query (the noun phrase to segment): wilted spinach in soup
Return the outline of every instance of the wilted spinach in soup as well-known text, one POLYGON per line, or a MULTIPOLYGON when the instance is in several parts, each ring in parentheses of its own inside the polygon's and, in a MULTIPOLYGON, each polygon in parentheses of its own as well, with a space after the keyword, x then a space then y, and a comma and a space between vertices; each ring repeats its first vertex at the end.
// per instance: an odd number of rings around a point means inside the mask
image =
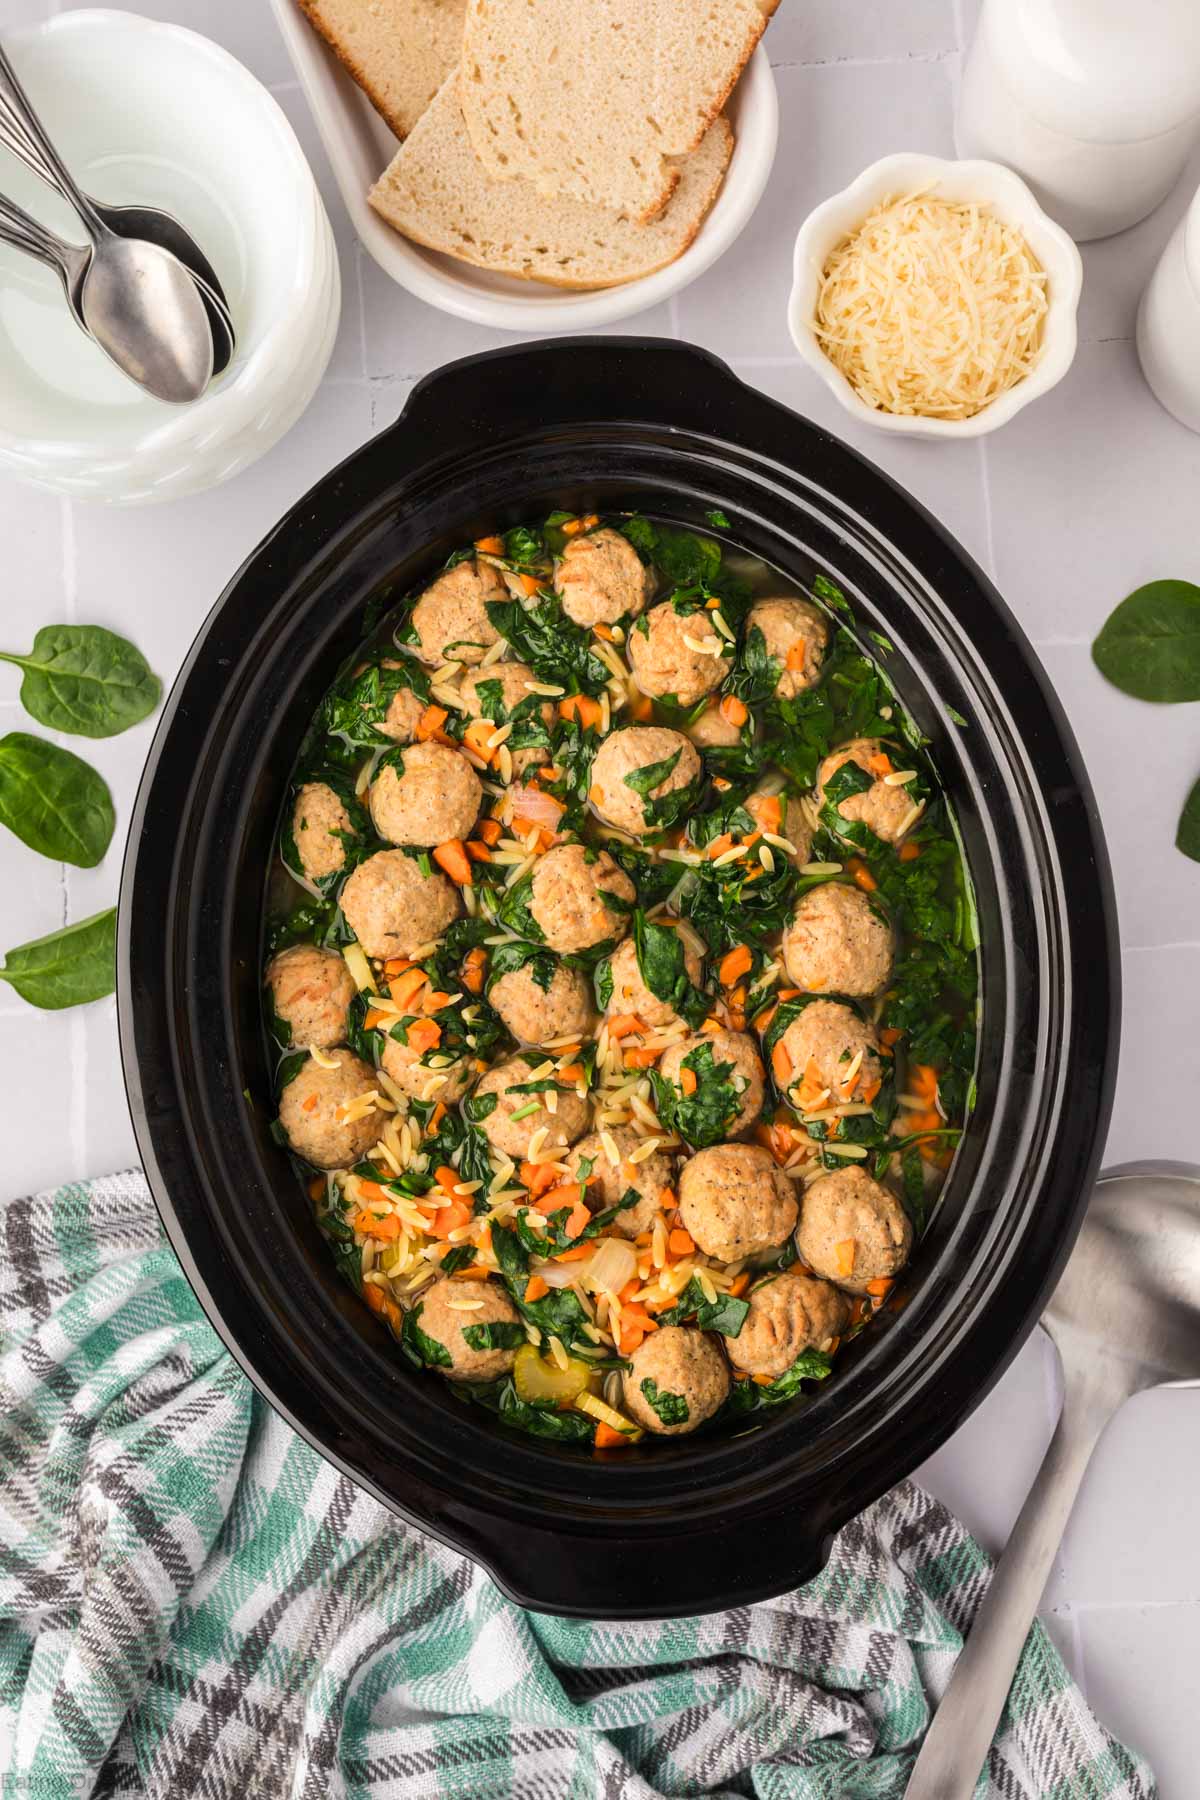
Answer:
POLYGON ((977 995, 975 916, 953 826, 923 746, 835 587, 818 577, 804 594, 713 536, 640 517, 557 514, 462 547, 422 589, 395 608, 325 697, 302 749, 285 815, 270 910, 266 1016, 278 1052, 279 1135, 304 1165, 318 1219, 343 1274, 393 1332, 402 1353, 522 1431, 605 1450, 718 1424, 792 1399, 829 1375, 838 1351, 883 1306, 922 1229, 972 1101, 977 995))

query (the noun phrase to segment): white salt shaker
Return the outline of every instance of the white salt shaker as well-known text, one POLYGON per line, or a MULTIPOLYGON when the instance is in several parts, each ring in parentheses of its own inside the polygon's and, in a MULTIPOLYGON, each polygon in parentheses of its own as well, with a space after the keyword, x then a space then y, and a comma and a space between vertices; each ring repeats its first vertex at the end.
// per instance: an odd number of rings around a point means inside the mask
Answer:
POLYGON ((1165 248, 1143 296, 1137 318, 1137 345, 1144 376, 1161 404, 1189 429, 1200 433, 1200 196, 1198 192, 1165 248))
POLYGON ((1123 231, 1155 208, 1174 185, 1200 132, 1200 0, 984 0, 977 32, 963 75, 956 130, 958 154, 1003 162, 1024 177, 1045 209, 1079 241, 1123 231))

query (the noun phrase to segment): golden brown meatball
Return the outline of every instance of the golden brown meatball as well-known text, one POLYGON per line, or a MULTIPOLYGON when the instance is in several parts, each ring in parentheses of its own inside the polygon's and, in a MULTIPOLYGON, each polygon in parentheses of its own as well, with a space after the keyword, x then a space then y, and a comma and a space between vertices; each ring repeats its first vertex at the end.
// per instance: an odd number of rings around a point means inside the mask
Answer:
POLYGON ((633 883, 608 853, 576 844, 556 845, 538 860, 532 875, 530 910, 549 947, 562 954, 577 954, 607 940, 624 938, 629 928, 630 914, 637 893, 633 883))
MULTIPOLYGON (((395 742, 408 743, 413 741, 417 726, 424 712, 426 703, 409 687, 403 686, 397 689, 389 702, 383 718, 376 727, 380 734, 395 742)), ((384 659, 380 666, 386 670, 393 670, 404 665, 394 659, 384 659)))
POLYGON ((442 874, 423 875, 417 861, 399 849, 377 852, 357 867, 347 880, 340 896, 342 912, 368 956, 384 959, 413 953, 442 934, 462 909, 459 894, 453 884, 442 874))
POLYGON ((589 1105, 573 1088, 556 1088, 551 1097, 546 1092, 515 1092, 534 1078, 532 1072, 545 1059, 519 1054, 493 1066, 479 1081, 475 1097, 476 1104, 490 1095, 497 1097, 494 1109, 480 1120, 480 1128, 496 1150, 516 1161, 527 1157, 535 1135, 544 1129, 543 1152, 559 1151, 560 1155, 587 1130, 589 1105), (548 1097, 556 1099, 553 1113, 546 1104, 548 1097))
POLYGON ((767 1150, 756 1145, 721 1145, 699 1151, 682 1166, 678 1187, 680 1212, 684 1225, 701 1251, 721 1262, 731 1263, 781 1245, 795 1228, 798 1210, 793 1184, 780 1170, 767 1150))
POLYGON ((680 614, 669 600, 650 609, 629 631, 626 648, 638 687, 650 698, 673 697, 681 707, 690 707, 721 684, 732 666, 732 646, 714 629, 709 616, 702 608, 689 614, 680 614))
POLYGON ((604 527, 585 535, 575 536, 567 545, 555 573, 555 586, 567 616, 579 625, 589 628, 600 623, 613 624, 627 614, 640 614, 653 590, 652 575, 643 565, 635 549, 622 534, 604 527))
POLYGON ((851 1308, 838 1289, 826 1282, 794 1271, 784 1271, 767 1276, 751 1290, 747 1316, 737 1336, 726 1339, 726 1350, 732 1364, 746 1372, 775 1378, 783 1374, 806 1349, 823 1349, 848 1326, 851 1308))
POLYGON ((780 672, 775 683, 775 693, 783 698, 793 698, 818 681, 828 640, 828 621, 818 607, 808 601, 792 597, 776 597, 755 602, 747 619, 747 636, 756 629, 762 634, 768 656, 778 664, 780 672))
POLYGON ((507 590, 497 570, 488 562, 470 557, 441 574, 422 594, 414 606, 411 623, 418 637, 413 649, 422 662, 434 667, 448 661, 478 664, 488 649, 502 639, 486 612, 487 603, 507 600, 507 590))
POLYGON ((864 823, 883 842, 897 843, 904 834, 915 805, 907 786, 889 783, 888 776, 900 772, 879 739, 855 739, 835 750, 821 763, 818 773, 818 800, 824 806, 826 787, 838 770, 849 761, 873 777, 870 788, 842 799, 836 810, 844 821, 864 823))
POLYGON ((432 741, 413 744, 396 754, 403 767, 388 759, 379 769, 370 789, 370 809, 373 822, 381 837, 394 844, 428 848, 469 836, 482 804, 482 785, 473 768, 459 750, 432 741))
MULTIPOLYGON (((459 685, 459 695, 468 714, 474 718, 495 716, 496 709, 490 702, 496 690, 488 684, 498 684, 503 714, 511 716, 519 706, 532 698, 529 684, 538 680, 534 671, 526 664, 514 661, 503 661, 466 672, 459 685)), ((512 751, 514 775, 518 777, 531 767, 549 761, 549 751, 545 748, 532 746, 512 751)), ((546 701, 535 709, 525 708, 522 719, 530 714, 549 730, 554 722, 555 714, 552 702, 546 701)))
MULTIPOLYGON (((687 1038, 667 1049, 660 1060, 659 1072, 663 1080, 671 1084, 679 1098, 683 1098, 683 1071, 689 1058, 705 1044, 711 1048, 713 1067, 732 1088, 737 1101, 736 1112, 724 1122, 720 1135, 726 1137, 737 1137, 752 1126, 761 1113, 764 1094, 764 1075, 763 1064, 753 1040, 748 1034, 722 1029, 687 1038)), ((701 1083, 705 1077, 701 1073, 697 1078, 701 1083)))
POLYGON ((590 1032, 593 1014, 591 986, 582 972, 556 961, 549 987, 544 989, 536 977, 535 964, 528 963, 497 978, 488 990, 488 999, 510 1032, 520 1043, 538 1045, 570 1035, 584 1036, 590 1032))
POLYGON ((348 811, 333 788, 323 782, 311 782, 303 784, 297 793, 292 816, 292 833, 301 870, 310 880, 319 882, 337 874, 346 862, 346 846, 342 835, 353 837, 355 833, 348 811))
POLYGON ((866 894, 847 884, 830 882, 811 890, 800 899, 782 940, 781 951, 789 981, 804 991, 862 996, 878 994, 888 983, 893 966, 894 938, 890 924, 872 906, 866 894))
POLYGON ((861 1101, 876 1089, 882 1074, 878 1040, 874 1028, 863 1021, 852 1008, 833 1001, 819 1000, 807 1005, 785 1030, 776 1048, 786 1060, 789 1099, 794 1103, 794 1092, 806 1078, 827 1092, 828 1098, 808 1110, 819 1111, 822 1106, 861 1101))
POLYGON ((725 1360, 711 1337, 695 1328, 667 1326, 647 1337, 633 1353, 629 1369, 622 1376, 623 1401, 629 1416, 654 1434, 681 1435, 697 1429, 717 1412, 729 1394, 730 1378, 725 1360))
POLYGON ((462 1098, 470 1086, 474 1073, 467 1060, 436 1049, 422 1054, 405 1041, 389 1035, 384 1042, 381 1059, 384 1072, 403 1093, 418 1100, 436 1100, 451 1106, 462 1098))
POLYGON ((590 1162, 595 1180, 587 1189, 587 1203, 593 1212, 604 1211, 618 1205, 631 1189, 638 1195, 637 1201, 621 1209, 612 1222, 611 1229, 621 1236, 631 1239, 650 1229, 662 1211, 661 1200, 664 1189, 670 1189, 673 1178, 673 1159, 660 1149, 635 1163, 629 1157, 646 1141, 629 1127, 616 1127, 606 1134, 613 1140, 618 1153, 617 1163, 611 1162, 599 1133, 589 1134, 576 1145, 566 1160, 572 1175, 578 1175, 583 1162, 590 1162))
POLYGON ((378 1142, 386 1116, 374 1108, 357 1117, 346 1118, 347 1109, 378 1087, 376 1072, 347 1049, 333 1049, 328 1058, 335 1066, 327 1068, 310 1057, 284 1089, 280 1100, 279 1121, 294 1152, 319 1168, 345 1168, 357 1163, 378 1142))
MULTIPOLYGON (((607 1009, 608 1015, 633 1014, 648 1028, 657 1029, 673 1024, 679 1016, 670 1004, 655 997, 642 979, 633 939, 626 939, 613 954, 610 963, 612 990, 607 1009)), ((685 938, 684 943, 684 966, 689 979, 695 986, 700 984, 703 972, 703 959, 685 938)))
POLYGON ((720 698, 714 696, 703 713, 688 726, 688 734, 696 746, 702 751, 711 749, 728 748, 738 744, 741 740, 743 727, 731 722, 722 710, 720 698))
POLYGON ((898 1197, 857 1166, 850 1166, 814 1181, 804 1194, 797 1238, 798 1253, 815 1273, 852 1293, 865 1293, 869 1282, 894 1276, 907 1262, 913 1235, 911 1224, 898 1197))
POLYGON ((265 977, 276 1017, 289 1029, 291 1045, 327 1048, 340 1043, 345 1035, 348 1009, 357 989, 342 956, 336 952, 310 944, 298 944, 279 953, 269 962, 265 977))
POLYGON ((462 1283, 445 1276, 431 1284, 419 1297, 416 1323, 421 1332, 442 1346, 450 1357, 450 1366, 439 1366, 438 1371, 455 1382, 491 1382, 512 1371, 516 1347, 474 1350, 463 1335, 465 1328, 489 1324, 519 1325, 517 1309, 497 1281, 462 1283))
POLYGON ((600 746, 592 765, 590 797, 598 815, 609 824, 635 837, 658 828, 646 820, 645 796, 627 780, 655 765, 663 765, 666 772, 648 789, 648 797, 655 801, 694 782, 703 770, 699 754, 686 735, 667 727, 631 726, 612 731, 600 746))

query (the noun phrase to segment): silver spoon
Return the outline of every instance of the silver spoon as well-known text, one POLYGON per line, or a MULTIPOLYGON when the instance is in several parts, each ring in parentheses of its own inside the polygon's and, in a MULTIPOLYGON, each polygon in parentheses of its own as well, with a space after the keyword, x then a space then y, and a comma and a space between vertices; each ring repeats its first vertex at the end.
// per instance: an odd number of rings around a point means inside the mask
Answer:
POLYGON ((1200 1173, 1173 1164, 1119 1168, 1100 1177, 1073 1254, 1042 1319, 1061 1356, 1064 1385, 1063 1411, 1039 1473, 1009 1539, 913 1769, 904 1800, 971 1800, 1011 1686, 1012 1679, 1093 1449, 1112 1415, 1135 1393, 1165 1383, 1200 1379, 1200 1173))
MULTIPOLYGON (((109 205, 88 194, 86 198, 98 218, 117 236, 145 239, 176 256, 192 274, 205 306, 214 343, 214 375, 222 372, 233 358, 236 338, 228 303, 218 277, 193 237, 179 221, 160 209, 142 205, 109 205)), ((43 158, 26 121, 38 119, 0 47, 0 142, 55 191, 62 192, 52 169, 43 158)))
POLYGON ((0 222, 7 227, 6 239, 58 271, 75 319, 123 372, 156 397, 169 402, 189 402, 204 392, 213 373, 213 341, 204 307, 191 275, 175 257, 148 242, 121 238, 103 228, 90 247, 65 242, 8 198, 0 195, 0 222))

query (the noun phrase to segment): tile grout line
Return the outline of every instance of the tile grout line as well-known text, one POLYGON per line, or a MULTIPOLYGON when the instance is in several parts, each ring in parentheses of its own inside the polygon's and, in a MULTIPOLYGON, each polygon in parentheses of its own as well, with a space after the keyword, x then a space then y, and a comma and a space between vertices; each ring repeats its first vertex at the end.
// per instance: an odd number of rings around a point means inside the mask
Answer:
MULTIPOLYGON (((78 1178, 85 1178, 89 1172, 87 1165, 87 1023, 82 1011, 72 1012, 69 1029, 70 1103, 68 1119, 68 1138, 71 1158, 78 1178)), ((60 508, 62 543, 62 576, 66 615, 71 624, 78 620, 78 550, 73 503, 64 496, 60 508)), ((69 874, 65 864, 61 866, 62 922, 64 927, 70 923, 71 899, 69 874)))

